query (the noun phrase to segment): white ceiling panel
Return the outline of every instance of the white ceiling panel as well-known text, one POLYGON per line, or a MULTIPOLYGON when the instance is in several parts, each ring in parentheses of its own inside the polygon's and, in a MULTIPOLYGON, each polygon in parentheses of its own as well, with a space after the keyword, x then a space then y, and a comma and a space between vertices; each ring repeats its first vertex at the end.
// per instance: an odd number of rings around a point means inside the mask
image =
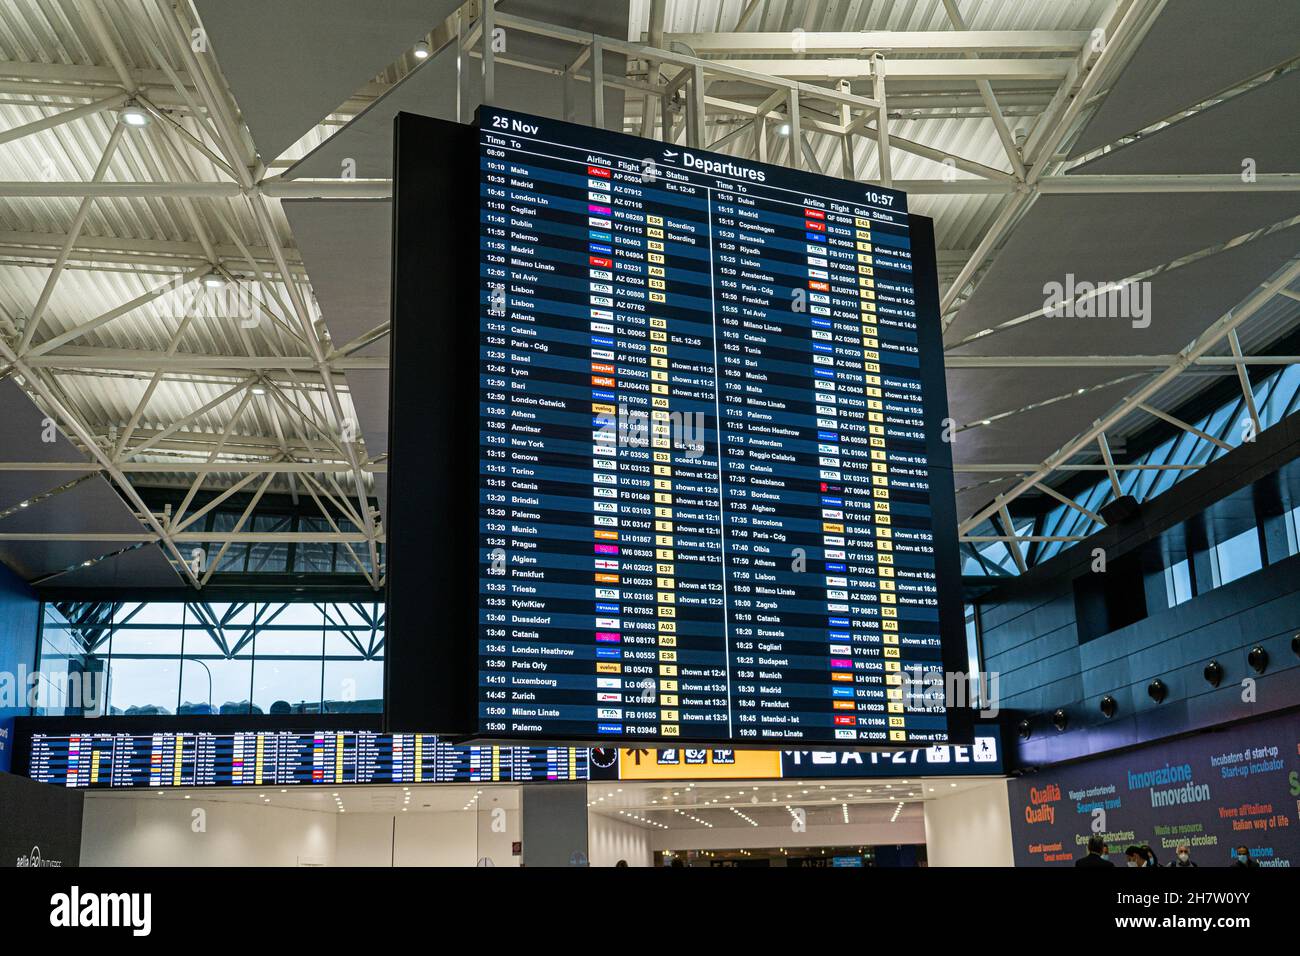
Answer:
POLYGON ((1300 55, 1300 5, 1293 0, 1247 0, 1235 3, 1218 0, 1172 0, 1166 4, 1140 46, 1074 144, 1071 155, 1079 155, 1151 125, 1282 62, 1300 55))
POLYGON ((1232 194, 1164 194, 1042 195, 1028 211, 944 336, 951 346, 969 335, 1043 308, 1047 297, 1045 285, 1074 275, 1075 281, 1102 282, 1119 280, 1300 214, 1300 193, 1232 194))
POLYGON ((1300 123, 1282 120, 1300 107, 1300 70, 1296 70, 1117 148, 1070 171, 1082 174, 1136 174, 1149 173, 1222 174, 1242 173, 1244 159, 1253 160, 1257 174, 1300 171, 1300 123))
POLYGON ((451 14, 460 5, 458 0, 384 0, 381 6, 342 0, 194 0, 215 54, 264 163, 271 161, 451 14))

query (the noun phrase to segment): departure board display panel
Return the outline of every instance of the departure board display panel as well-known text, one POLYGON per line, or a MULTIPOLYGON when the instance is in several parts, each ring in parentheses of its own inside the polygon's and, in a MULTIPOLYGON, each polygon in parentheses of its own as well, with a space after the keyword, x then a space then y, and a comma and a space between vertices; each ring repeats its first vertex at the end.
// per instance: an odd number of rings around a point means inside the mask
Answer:
POLYGON ((931 233, 916 244, 904 194, 895 191, 486 107, 479 111, 479 508, 478 735, 506 739, 729 741, 741 746, 810 743, 899 747, 951 739, 942 695, 916 693, 914 688, 943 686, 945 639, 961 643, 950 451, 938 437, 946 411, 931 233))
POLYGON ((192 731, 172 728, 143 731, 98 728, 99 720, 52 721, 39 717, 17 731, 18 772, 42 783, 82 789, 111 789, 313 785, 511 783, 620 780, 793 779, 832 777, 859 779, 917 776, 957 776, 1001 774, 1003 770, 998 727, 976 724, 972 745, 938 744, 910 750, 816 749, 735 749, 704 746, 597 748, 568 745, 505 746, 453 744, 432 734, 394 734, 334 727, 315 731, 263 730, 192 731))
POLYGON ((571 746, 518 747, 454 745, 431 734, 330 730, 311 732, 272 731, 216 732, 169 731, 141 734, 118 732, 90 732, 71 734, 31 733, 25 773, 37 782, 90 789, 234 786, 453 783, 513 783, 543 781, 579 781, 589 779, 588 749, 571 746))

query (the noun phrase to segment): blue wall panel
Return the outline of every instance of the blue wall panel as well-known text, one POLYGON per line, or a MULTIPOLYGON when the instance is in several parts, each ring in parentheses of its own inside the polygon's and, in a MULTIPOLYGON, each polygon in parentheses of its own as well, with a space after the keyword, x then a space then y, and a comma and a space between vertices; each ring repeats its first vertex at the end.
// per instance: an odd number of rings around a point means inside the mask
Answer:
POLYGON ((1291 649, 1291 638, 1300 631, 1300 555, 1079 646, 1072 626, 1036 635, 1030 622, 1043 619, 1030 612, 983 631, 986 670, 1000 672, 1001 708, 1028 716, 1034 726, 1032 738, 1019 744, 1019 760, 1028 764, 1050 763, 1274 712, 1300 704, 1300 660, 1291 649), (1253 672, 1246 657, 1256 644, 1269 653, 1269 665, 1263 676, 1253 672), (1219 688, 1214 688, 1203 678, 1204 667, 1214 659, 1226 670, 1219 688), (1165 702, 1157 704, 1147 695, 1147 685, 1157 677, 1169 688, 1165 702), (1058 708, 1066 709, 1070 727, 1062 734, 1051 725, 1050 714, 1058 708), (1116 698, 1119 712, 1109 720, 1100 713, 1100 699, 1108 694, 1116 698))
POLYGON ((0 564, 0 772, 8 771, 12 738, 12 718, 28 714, 25 706, 26 694, 26 685, 18 683, 20 676, 29 674, 35 665, 39 610, 39 602, 30 588, 7 568, 0 564))

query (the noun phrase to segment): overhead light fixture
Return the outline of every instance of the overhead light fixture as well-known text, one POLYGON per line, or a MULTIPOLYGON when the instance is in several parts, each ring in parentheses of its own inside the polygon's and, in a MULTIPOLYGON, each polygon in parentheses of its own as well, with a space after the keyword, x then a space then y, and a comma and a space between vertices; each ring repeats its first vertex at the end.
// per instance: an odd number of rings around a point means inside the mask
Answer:
POLYGON ((1100 710, 1107 719, 1112 718, 1117 711, 1118 706, 1115 698, 1111 695, 1105 695, 1100 702, 1100 710))
POLYGON ((219 273, 210 273, 203 278, 203 283, 206 287, 214 289, 225 287, 225 279, 219 273))
POLYGON ((1215 687, 1219 686, 1224 676, 1224 668, 1217 660, 1213 660, 1204 667, 1203 674, 1204 678, 1211 686, 1215 687))
POLYGON ((430 47, 426 41, 420 40, 415 46, 413 50, 413 55, 418 59, 422 60, 430 57, 430 47))
POLYGON ((777 131, 780 136, 789 136, 791 132, 791 127, 789 123, 783 123, 778 126, 777 131))
POLYGON ((251 388, 251 393, 257 396, 261 396, 266 394, 265 388, 260 386, 255 386, 251 388))
POLYGON ((1068 726, 1068 715, 1066 711, 1059 708, 1053 712, 1052 723, 1059 732, 1064 732, 1068 726))
POLYGON ((1161 680, 1157 678, 1149 683, 1147 690, 1149 697, 1157 703, 1161 703, 1166 699, 1168 691, 1167 685, 1161 680))
POLYGON ((1267 652, 1262 646, 1256 645, 1249 651, 1247 659, 1250 666, 1255 672, 1260 674, 1264 673, 1268 666, 1269 656, 1267 652))
POLYGON ((131 100, 119 111, 119 120, 129 126, 139 128, 146 126, 152 121, 149 113, 135 101, 131 100))

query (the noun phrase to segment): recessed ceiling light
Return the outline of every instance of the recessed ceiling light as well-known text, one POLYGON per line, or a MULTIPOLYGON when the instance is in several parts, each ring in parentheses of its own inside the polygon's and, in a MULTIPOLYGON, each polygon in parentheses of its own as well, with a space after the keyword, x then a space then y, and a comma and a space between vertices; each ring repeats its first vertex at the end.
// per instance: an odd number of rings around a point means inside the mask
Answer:
POLYGON ((430 49, 428 43, 424 40, 417 42, 413 50, 413 54, 415 58, 423 60, 429 57, 430 53, 430 49))

